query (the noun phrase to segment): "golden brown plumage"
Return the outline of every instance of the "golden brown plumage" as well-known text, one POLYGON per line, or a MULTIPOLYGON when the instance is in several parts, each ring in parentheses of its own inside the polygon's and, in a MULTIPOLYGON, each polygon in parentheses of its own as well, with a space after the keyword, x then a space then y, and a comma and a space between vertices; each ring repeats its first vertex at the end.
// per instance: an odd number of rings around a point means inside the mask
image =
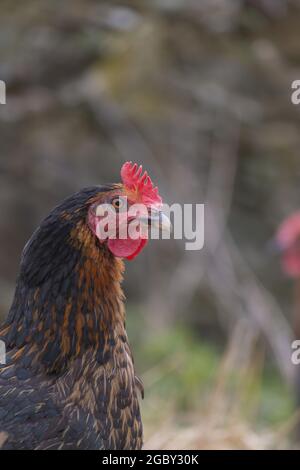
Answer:
POLYGON ((100 240, 96 234, 94 220, 96 216, 95 207, 122 196, 129 188, 121 185, 89 188, 73 195, 52 211, 42 223, 24 249, 14 300, 6 322, 0 329, 0 339, 5 342, 7 349, 7 364, 0 367, 0 432, 7 434, 3 449, 140 449, 142 445, 142 425, 137 394, 143 390, 141 383, 136 377, 125 325, 124 295, 121 288, 124 266, 122 259, 114 253, 126 253, 131 259, 145 246, 145 240, 122 243, 100 240))

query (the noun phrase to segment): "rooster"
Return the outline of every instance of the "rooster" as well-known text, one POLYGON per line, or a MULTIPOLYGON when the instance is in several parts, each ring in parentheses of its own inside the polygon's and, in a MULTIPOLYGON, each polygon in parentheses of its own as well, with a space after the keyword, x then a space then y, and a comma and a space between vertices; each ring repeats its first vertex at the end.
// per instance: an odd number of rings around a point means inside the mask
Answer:
POLYGON ((123 259, 133 260, 147 245, 149 227, 170 229, 169 219, 162 213, 162 199, 147 173, 135 164, 128 162, 121 169, 122 183, 86 188, 66 199, 47 216, 24 248, 13 302, 6 321, 0 328, 0 339, 5 343, 7 351, 6 364, 0 367, 0 434, 6 437, 2 444, 2 449, 94 449, 125 450, 142 449, 143 434, 138 395, 144 388, 137 377, 125 327, 124 297, 121 286, 124 268, 123 259), (128 229, 126 238, 120 236, 120 227, 128 226, 133 222, 138 222, 137 236, 133 237, 128 229), (147 214, 137 211, 134 217, 129 210, 136 204, 145 206, 147 214), (113 217, 118 220, 118 230, 113 236, 108 228, 113 217))

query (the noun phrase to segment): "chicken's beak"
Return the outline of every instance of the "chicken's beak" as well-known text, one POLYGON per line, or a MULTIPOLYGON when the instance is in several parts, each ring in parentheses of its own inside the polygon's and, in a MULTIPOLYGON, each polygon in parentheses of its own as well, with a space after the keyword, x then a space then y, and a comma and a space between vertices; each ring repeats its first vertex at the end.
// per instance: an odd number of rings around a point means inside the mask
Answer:
POLYGON ((157 230, 161 230, 163 232, 170 234, 172 233, 172 224, 168 216, 161 211, 156 209, 151 208, 151 211, 149 211, 149 215, 145 217, 145 216, 138 218, 141 223, 141 224, 148 228, 153 228, 157 230))

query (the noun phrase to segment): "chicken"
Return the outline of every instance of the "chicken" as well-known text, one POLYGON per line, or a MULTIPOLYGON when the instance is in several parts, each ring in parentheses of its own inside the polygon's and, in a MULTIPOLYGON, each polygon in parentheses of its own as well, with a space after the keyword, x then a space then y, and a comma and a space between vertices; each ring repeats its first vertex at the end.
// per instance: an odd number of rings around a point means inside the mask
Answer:
POLYGON ((148 175, 129 161, 121 169, 122 183, 91 187, 83 190, 66 199, 47 216, 24 248, 14 299, 6 321, 0 328, 0 340, 4 341, 7 351, 6 364, 0 367, 0 435, 5 436, 2 442, 2 449, 140 449, 144 442, 138 396, 143 387, 136 375, 125 326, 124 297, 121 286, 124 268, 123 259, 134 259, 147 244, 149 225, 168 229, 170 220, 161 212, 162 200, 148 175), (136 237, 129 231, 130 223, 137 223, 136 237), (112 235, 113 217, 117 220, 117 233, 112 235), (138 204, 143 206, 134 213, 130 210, 138 204), (119 235, 125 226, 125 238, 119 235))
POLYGON ((276 246, 278 250, 282 255, 282 263, 283 271, 290 277, 295 279, 300 278, 300 212, 296 212, 283 221, 278 230, 275 238, 276 246))
MULTIPOLYGON (((295 293, 293 317, 292 323, 294 335, 294 339, 300 340, 300 212, 295 212, 282 222, 276 234, 275 243, 276 250, 281 254, 282 267, 285 274, 289 277, 294 280, 295 288, 295 293)), ((295 395, 297 407, 300 407, 300 373, 297 367, 295 370, 295 395)), ((300 423, 297 431, 300 437, 300 423)))

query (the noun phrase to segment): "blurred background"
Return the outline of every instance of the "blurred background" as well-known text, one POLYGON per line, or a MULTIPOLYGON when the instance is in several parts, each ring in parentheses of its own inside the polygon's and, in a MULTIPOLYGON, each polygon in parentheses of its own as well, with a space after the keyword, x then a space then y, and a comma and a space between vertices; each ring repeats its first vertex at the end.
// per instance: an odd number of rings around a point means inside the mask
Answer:
POLYGON ((0 317, 4 318, 10 308, 22 248, 40 221, 59 200, 84 186, 119 181, 120 167, 126 159, 142 163, 152 176, 167 203, 206 203, 206 246, 201 252, 187 252, 183 240, 153 242, 134 263, 127 263, 125 287, 127 298, 128 331, 136 360, 136 367, 145 384, 146 397, 142 405, 147 448, 233 448, 240 449, 297 447, 295 432, 297 417, 293 387, 295 371, 291 363, 291 314, 294 308, 293 284, 281 271, 280 260, 269 251, 268 245, 282 219, 300 207, 299 189, 300 177, 300 107, 291 104, 291 82, 300 78, 300 2, 296 0, 140 0, 133 1, 31 0, 21 3, 1 0, 0 5, 0 78, 7 84, 7 105, 0 105, 0 317))

